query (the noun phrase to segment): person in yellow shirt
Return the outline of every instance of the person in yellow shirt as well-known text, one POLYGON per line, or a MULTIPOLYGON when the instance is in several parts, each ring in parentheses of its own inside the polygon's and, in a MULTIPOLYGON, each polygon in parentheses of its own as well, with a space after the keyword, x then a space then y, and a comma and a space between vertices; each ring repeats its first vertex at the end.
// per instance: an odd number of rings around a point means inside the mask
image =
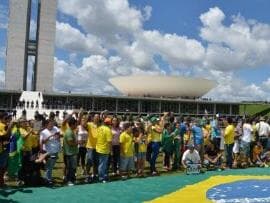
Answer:
POLYGON ((98 156, 99 166, 98 164, 98 169, 99 181, 105 183, 108 181, 108 169, 109 163, 108 165, 109 158, 110 152, 111 154, 112 133, 110 128, 111 124, 111 118, 107 117, 106 117, 103 124, 99 128, 98 126, 96 144, 96 151, 98 156))
POLYGON ((88 130, 88 135, 86 145, 87 152, 86 155, 86 170, 87 176, 85 180, 85 182, 91 182, 96 178, 98 171, 98 156, 96 150, 96 145, 98 133, 98 129, 100 125, 100 118, 99 114, 95 114, 93 120, 93 122, 88 122, 86 128, 87 132, 88 130), (92 166, 93 168, 93 169, 92 176, 90 172, 92 166))
POLYGON ((22 166, 18 173, 19 182, 18 183, 19 185, 24 184, 29 185, 32 174, 32 165, 31 161, 32 151, 32 142, 31 135, 33 131, 33 129, 29 128, 27 120, 25 118, 21 118, 19 121, 19 125, 20 127, 19 129, 20 135, 24 141, 23 143, 22 150, 22 166))
POLYGON ((134 169, 134 145, 133 140, 132 127, 130 123, 125 123, 123 126, 123 130, 124 130, 120 135, 120 170, 123 181, 124 180, 129 176, 129 172, 134 169))
POLYGON ((233 160, 233 150, 234 142, 235 132, 235 128, 233 124, 232 118, 229 117, 227 120, 227 127, 225 128, 224 135, 224 141, 226 153, 226 163, 227 167, 232 168, 233 160))
POLYGON ((136 128, 135 133, 133 130, 134 140, 135 142, 138 146, 136 154, 137 162, 137 175, 140 177, 144 177, 144 170, 146 157, 147 145, 147 137, 146 137, 144 128, 142 123, 140 123, 140 125, 136 128))
POLYGON ((159 151, 161 144, 161 138, 163 129, 162 128, 159 124, 159 119, 156 117, 152 117, 151 120, 152 125, 148 128, 148 141, 150 146, 151 152, 151 154, 149 158, 150 168, 152 175, 157 175, 157 174, 156 165, 155 167, 157 156, 158 158, 159 151))

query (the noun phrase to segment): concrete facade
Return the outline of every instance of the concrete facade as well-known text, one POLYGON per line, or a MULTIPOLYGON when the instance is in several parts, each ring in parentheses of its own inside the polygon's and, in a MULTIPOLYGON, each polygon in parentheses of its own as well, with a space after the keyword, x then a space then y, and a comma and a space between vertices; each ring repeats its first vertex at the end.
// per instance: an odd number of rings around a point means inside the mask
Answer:
POLYGON ((39 29, 38 42, 37 61, 36 86, 35 91, 42 91, 51 92, 53 89, 54 62, 54 48, 55 42, 56 22, 56 18, 57 0, 40 0, 40 16, 39 29))
POLYGON ((6 63, 6 80, 5 85, 7 90, 27 90, 27 80, 28 56, 35 56, 35 60, 33 69, 34 75, 31 90, 37 91, 53 92, 54 59, 54 48, 55 42, 56 22, 57 0, 38 0, 38 7, 32 7, 37 10, 38 15, 37 19, 37 31, 35 40, 30 40, 29 38, 32 0, 9 0, 10 4, 8 34, 7 56, 6 63))
POLYGON ((28 33, 28 27, 27 23, 29 4, 29 0, 9 0, 10 7, 9 16, 8 33, 7 37, 8 35, 6 66, 5 85, 7 90, 23 90, 24 86, 25 71, 24 66, 25 68, 25 52, 27 43, 28 33))

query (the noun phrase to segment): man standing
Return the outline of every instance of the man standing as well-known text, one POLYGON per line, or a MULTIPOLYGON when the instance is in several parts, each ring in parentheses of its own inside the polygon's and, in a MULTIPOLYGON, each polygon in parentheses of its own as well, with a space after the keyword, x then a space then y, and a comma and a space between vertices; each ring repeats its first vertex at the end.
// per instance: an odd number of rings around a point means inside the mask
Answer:
POLYGON ((68 120, 68 124, 69 126, 65 132, 64 136, 63 147, 64 151, 64 155, 66 162, 66 179, 68 183, 68 186, 73 186, 75 183, 76 178, 75 176, 77 164, 77 158, 78 150, 76 136, 74 132, 77 127, 77 121, 73 117, 68 120))
POLYGON ((86 158, 86 172, 88 175, 87 179, 86 177, 86 182, 90 182, 93 181, 93 180, 97 174, 98 160, 98 158, 96 150, 96 145, 98 133, 98 128, 100 124, 100 118, 99 114, 95 114, 93 120, 93 122, 88 122, 87 125, 88 136, 86 146, 87 151, 86 158), (92 166, 93 168, 92 178, 90 175, 90 170, 92 166))
POLYGON ((56 161, 58 157, 58 153, 59 153, 61 149, 60 138, 60 130, 53 124, 55 124, 54 120, 46 120, 45 124, 46 128, 40 133, 40 141, 42 145, 43 145, 47 155, 46 169, 45 174, 45 180, 46 178, 48 184, 52 184, 52 171, 55 165, 56 161))
POLYGON ((270 127, 268 123, 265 122, 265 118, 263 117, 261 117, 259 123, 256 124, 256 128, 258 133, 258 138, 261 143, 262 143, 263 148, 264 152, 267 148, 267 144, 270 131, 270 127))
POLYGON ((232 157, 234 142, 235 132, 235 128, 232 121, 232 118, 229 117, 227 120, 227 127, 225 129, 224 135, 224 139, 226 154, 226 163, 227 167, 232 168, 232 157))
POLYGON ((159 119, 155 117, 152 117, 151 120, 152 125, 149 127, 148 132, 148 140, 150 144, 151 148, 151 154, 149 162, 150 162, 150 168, 152 175, 157 175, 156 165, 156 161, 159 153, 159 151, 161 144, 161 137, 163 129, 162 128, 159 124, 159 119))
POLYGON ((104 119, 104 124, 102 125, 98 128, 98 132, 96 146, 96 151, 98 155, 99 162, 98 169, 99 181, 106 183, 108 180, 108 164, 109 156, 111 152, 112 134, 111 130, 109 126, 111 125, 111 118, 108 117, 104 119))

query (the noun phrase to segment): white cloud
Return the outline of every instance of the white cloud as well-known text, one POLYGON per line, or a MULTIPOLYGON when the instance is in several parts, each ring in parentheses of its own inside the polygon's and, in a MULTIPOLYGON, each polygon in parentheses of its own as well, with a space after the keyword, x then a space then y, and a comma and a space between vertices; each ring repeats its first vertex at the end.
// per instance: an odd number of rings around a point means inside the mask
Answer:
POLYGON ((174 34, 162 34, 158 31, 154 30, 155 31, 144 31, 142 38, 142 45, 148 47, 153 54, 158 54, 162 56, 164 60, 171 64, 174 68, 185 67, 191 67, 201 62, 204 58, 204 48, 201 43, 197 41, 192 39, 188 39, 187 37, 174 34))
POLYGON ((95 0, 91 1, 85 0, 59 0, 59 10, 63 13, 73 17, 79 25, 79 29, 65 23, 57 22, 56 46, 70 51, 69 63, 55 58, 55 89, 63 91, 83 91, 101 94, 106 93, 116 93, 108 82, 108 78, 117 75, 142 74, 166 74, 154 59, 157 54, 168 64, 172 74, 177 74, 203 77, 216 80, 220 84, 207 95, 220 100, 232 100, 265 99, 269 94, 264 84, 250 84, 245 81, 240 81, 235 75, 233 71, 240 68, 257 67, 270 64, 270 25, 261 23, 254 20, 247 20, 239 14, 231 18, 231 23, 225 25, 223 22, 227 16, 217 7, 211 8, 200 16, 202 26, 199 33, 205 45, 200 41, 176 34, 164 33, 157 30, 143 30, 143 23, 151 17, 152 7, 148 6, 140 10, 129 5, 128 0, 95 0), (79 68, 73 64, 76 59, 78 51, 90 55, 82 60, 82 64, 79 68))
POLYGON ((270 78, 267 79, 267 80, 262 83, 264 88, 270 92, 270 78))
POLYGON ((56 24, 56 47, 61 48, 75 52, 83 52, 89 54, 105 54, 108 52, 102 47, 101 42, 96 36, 89 34, 85 35, 75 28, 66 23, 62 23, 58 22, 56 24))
POLYGON ((130 7, 127 0, 94 0, 90 1, 86 0, 76 0, 78 1, 70 0, 59 0, 59 3, 58 3, 60 11, 66 14, 70 15, 74 17, 78 20, 78 24, 82 26, 87 32, 89 32, 100 35, 116 35, 119 31, 122 33, 130 33, 136 31, 142 27, 143 16, 140 11, 130 7))
POLYGON ((270 49, 270 25, 259 23, 253 20, 245 20, 240 14, 232 17, 232 24, 228 26, 223 25, 223 21, 225 18, 225 14, 219 8, 215 7, 200 16, 203 26, 200 31, 200 35, 202 39, 207 41, 208 44, 206 52, 206 59, 204 63, 205 67, 221 70, 233 70, 239 68, 256 67, 267 64, 270 64, 270 59, 269 55, 270 49))
POLYGON ((145 21, 149 20, 151 16, 152 11, 152 7, 148 5, 143 8, 144 13, 143 16, 145 21))

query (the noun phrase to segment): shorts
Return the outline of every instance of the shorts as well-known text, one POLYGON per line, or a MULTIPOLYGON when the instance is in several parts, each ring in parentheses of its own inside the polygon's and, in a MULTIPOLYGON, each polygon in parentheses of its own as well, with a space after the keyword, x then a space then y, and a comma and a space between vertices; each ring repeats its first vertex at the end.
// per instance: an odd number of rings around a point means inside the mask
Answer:
POLYGON ((134 170, 134 157, 120 157, 120 171, 126 172, 132 170, 134 170))
POLYGON ((249 157, 250 153, 250 142, 241 141, 241 150, 246 157, 249 157))
POLYGON ((137 160, 139 159, 143 160, 141 159, 145 160, 146 158, 146 152, 138 152, 136 155, 137 160))

